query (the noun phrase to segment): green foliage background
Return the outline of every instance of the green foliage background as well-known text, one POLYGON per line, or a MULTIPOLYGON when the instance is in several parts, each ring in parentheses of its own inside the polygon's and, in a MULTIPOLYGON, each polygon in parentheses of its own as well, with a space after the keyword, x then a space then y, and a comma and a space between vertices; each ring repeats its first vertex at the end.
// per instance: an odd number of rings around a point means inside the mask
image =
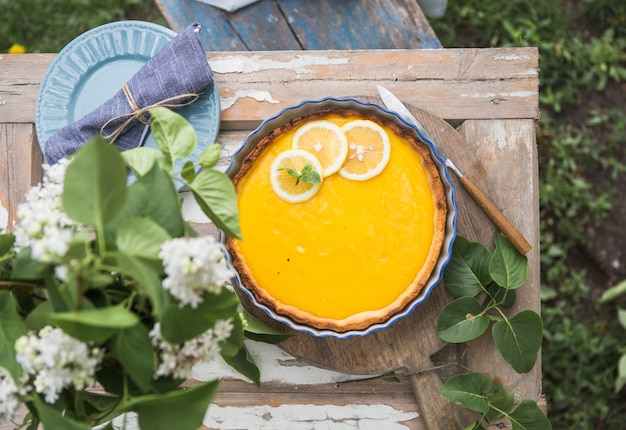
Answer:
MULTIPOLYGON (((608 88, 626 84, 626 2, 617 0, 449 0, 445 17, 429 20, 444 47, 479 47, 538 46, 540 53, 540 94, 542 117, 537 129, 540 164, 541 250, 544 333, 543 356, 544 388, 554 429, 621 429, 626 418, 626 404, 623 393, 614 391, 617 361, 624 349, 626 337, 617 321, 616 308, 620 303, 600 304, 597 299, 605 286, 592 285, 585 269, 573 265, 572 255, 589 244, 587 226, 600 224, 620 202, 615 201, 615 187, 625 181, 626 112, 624 106, 595 106, 589 109, 580 109, 589 99, 602 100, 608 88), (602 184, 595 183, 588 179, 588 171, 603 176, 602 184)), ((84 31, 107 22, 124 19, 139 19, 167 25, 153 0, 0 0, 0 52, 6 52, 13 43, 23 44, 28 52, 57 52, 66 44, 84 31)))

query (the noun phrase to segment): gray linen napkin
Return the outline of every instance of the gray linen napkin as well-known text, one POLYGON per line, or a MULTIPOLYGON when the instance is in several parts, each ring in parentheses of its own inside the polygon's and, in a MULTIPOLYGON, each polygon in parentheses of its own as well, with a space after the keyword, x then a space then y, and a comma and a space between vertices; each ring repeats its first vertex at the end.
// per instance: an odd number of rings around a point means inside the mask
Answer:
MULTIPOLYGON (((195 97, 177 97, 182 95, 197 94, 206 88, 213 85, 213 74, 208 62, 198 34, 201 28, 200 24, 191 24, 171 41, 149 61, 127 82, 126 86, 137 108, 145 108, 175 97, 171 103, 180 105, 194 101, 195 97)), ((111 98, 81 119, 64 127, 48 139, 45 144, 44 153, 47 162, 51 165, 72 154, 93 137, 101 132, 101 128, 106 124, 106 128, 102 132, 106 136, 111 134, 130 118, 133 111, 125 92, 121 89, 111 98)), ((115 146, 122 151, 140 146, 146 125, 136 118, 128 124, 114 140, 115 146)), ((145 112, 145 117, 149 120, 149 113, 145 112)))

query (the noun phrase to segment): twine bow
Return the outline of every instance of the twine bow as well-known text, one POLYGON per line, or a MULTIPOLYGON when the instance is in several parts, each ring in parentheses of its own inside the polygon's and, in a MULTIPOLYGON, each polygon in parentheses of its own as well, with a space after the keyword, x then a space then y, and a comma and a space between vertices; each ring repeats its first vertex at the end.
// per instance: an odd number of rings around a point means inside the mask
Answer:
POLYGON ((122 90, 130 107, 132 112, 127 114, 123 114, 110 119, 102 125, 100 132, 103 137, 113 143, 135 119, 146 125, 150 125, 150 121, 146 114, 151 108, 159 106, 170 108, 177 108, 186 106, 192 104, 199 98, 199 94, 193 93, 183 94, 167 98, 151 105, 141 108, 139 108, 134 99, 127 83, 122 86, 122 90), (113 122, 122 118, 126 118, 117 128, 110 133, 105 134, 105 129, 113 122), (186 102, 176 103, 177 100, 183 100, 185 99, 191 99, 186 102))

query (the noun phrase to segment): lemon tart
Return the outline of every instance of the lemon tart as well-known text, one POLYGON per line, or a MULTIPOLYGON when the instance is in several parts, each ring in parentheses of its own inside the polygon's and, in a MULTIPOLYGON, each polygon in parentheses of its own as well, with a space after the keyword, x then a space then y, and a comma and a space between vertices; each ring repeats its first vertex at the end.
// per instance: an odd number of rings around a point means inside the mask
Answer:
POLYGON ((447 200, 439 171, 427 147, 412 130, 373 112, 350 108, 332 107, 307 113, 271 130, 250 150, 233 178, 238 198, 242 240, 226 237, 226 246, 242 287, 262 306, 281 317, 312 328, 337 332, 358 331, 386 321, 407 307, 426 285, 438 261, 446 233, 447 200), (306 180, 310 173, 317 173, 318 180, 306 180))

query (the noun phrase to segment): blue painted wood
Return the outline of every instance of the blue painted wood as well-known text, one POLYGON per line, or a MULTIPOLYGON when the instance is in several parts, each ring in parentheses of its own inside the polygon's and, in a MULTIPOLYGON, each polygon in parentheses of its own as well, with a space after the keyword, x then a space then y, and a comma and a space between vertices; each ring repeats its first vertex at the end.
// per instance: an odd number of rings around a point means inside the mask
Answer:
POLYGON ((193 22, 197 22, 201 24, 203 28, 200 34, 204 48, 208 51, 216 51, 229 50, 236 51, 247 50, 245 45, 229 24, 228 13, 195 0, 156 0, 157 5, 166 19, 169 25, 174 31, 178 32, 182 31, 185 27, 193 22))
POLYGON ((240 50, 355 49, 430 48, 441 48, 439 42, 415 0, 264 0, 230 13, 195 0, 155 0, 171 28, 178 32, 195 20, 203 25, 202 40, 206 51, 240 50))
POLYGON ((262 1, 243 8, 229 14, 229 22, 241 39, 242 39, 249 50, 297 50, 302 48, 284 17, 279 7, 275 1, 262 1))
POLYGON ((279 4, 292 28, 301 42, 304 49, 346 49, 441 48, 439 41, 421 12, 415 0, 380 0, 376 1, 366 0, 317 0, 313 1, 291 0, 278 0, 279 4))
POLYGON ((195 0, 155 0, 158 6, 169 25, 174 31, 179 32, 192 22, 197 22, 202 25, 201 40, 206 51, 233 51, 302 49, 283 17, 275 1, 262 1, 231 13, 195 0))

